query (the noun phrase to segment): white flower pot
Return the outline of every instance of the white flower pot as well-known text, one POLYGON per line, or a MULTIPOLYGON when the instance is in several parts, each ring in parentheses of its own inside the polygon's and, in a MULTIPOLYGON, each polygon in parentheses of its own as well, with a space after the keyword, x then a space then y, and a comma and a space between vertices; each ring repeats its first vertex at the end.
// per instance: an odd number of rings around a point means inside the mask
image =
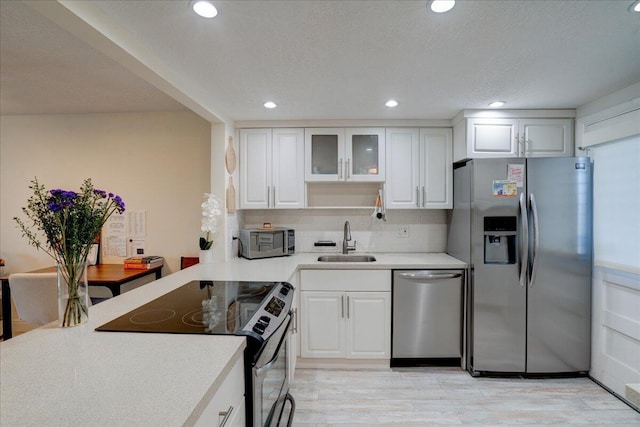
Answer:
POLYGON ((213 250, 200 250, 199 255, 199 262, 202 264, 209 264, 213 263, 214 259, 214 255, 213 250))

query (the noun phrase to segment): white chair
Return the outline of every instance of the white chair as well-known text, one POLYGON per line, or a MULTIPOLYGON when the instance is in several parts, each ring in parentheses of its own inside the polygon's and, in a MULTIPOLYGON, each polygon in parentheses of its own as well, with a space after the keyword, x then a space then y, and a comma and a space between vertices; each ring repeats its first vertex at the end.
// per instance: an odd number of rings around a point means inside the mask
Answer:
POLYGON ((18 316, 21 320, 38 325, 43 325, 58 319, 57 277, 57 273, 53 273, 16 273, 9 275, 9 283, 11 291, 11 296, 14 302, 18 316))

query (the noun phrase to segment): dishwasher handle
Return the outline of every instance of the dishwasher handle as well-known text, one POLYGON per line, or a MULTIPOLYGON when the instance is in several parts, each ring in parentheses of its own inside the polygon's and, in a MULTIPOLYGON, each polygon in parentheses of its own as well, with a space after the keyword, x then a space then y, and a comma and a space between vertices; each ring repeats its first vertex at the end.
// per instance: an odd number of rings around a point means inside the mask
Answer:
POLYGON ((414 280, 438 280, 458 278, 462 276, 462 273, 444 273, 422 272, 405 272, 397 274, 399 275, 397 276, 403 279, 414 280))

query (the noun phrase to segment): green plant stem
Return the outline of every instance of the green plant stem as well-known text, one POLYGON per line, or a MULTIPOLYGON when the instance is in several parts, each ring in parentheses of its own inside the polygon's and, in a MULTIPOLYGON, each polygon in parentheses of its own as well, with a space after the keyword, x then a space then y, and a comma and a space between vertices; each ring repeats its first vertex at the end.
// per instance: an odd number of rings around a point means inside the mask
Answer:
POLYGON ((72 264, 64 264, 60 266, 61 274, 68 287, 68 296, 63 317, 62 326, 69 326, 81 323, 83 313, 88 316, 88 307, 82 302, 82 298, 79 294, 79 281, 82 280, 84 271, 84 263, 74 263, 72 264))

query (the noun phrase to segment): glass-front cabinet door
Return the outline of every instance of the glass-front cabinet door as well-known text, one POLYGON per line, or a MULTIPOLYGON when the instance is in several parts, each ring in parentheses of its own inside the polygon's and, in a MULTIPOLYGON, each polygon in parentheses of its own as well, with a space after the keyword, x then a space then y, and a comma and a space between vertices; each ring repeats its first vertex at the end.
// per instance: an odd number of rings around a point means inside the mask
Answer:
POLYGON ((330 181, 385 181, 385 128, 307 128, 305 132, 305 180, 309 182, 330 181))
POLYGON ((346 175, 345 180, 350 181, 385 181, 385 128, 352 128, 346 130, 346 175))
POLYGON ((325 181, 341 181, 345 179, 345 171, 344 166, 346 163, 345 154, 345 130, 342 128, 305 128, 305 180, 310 182, 325 181))

